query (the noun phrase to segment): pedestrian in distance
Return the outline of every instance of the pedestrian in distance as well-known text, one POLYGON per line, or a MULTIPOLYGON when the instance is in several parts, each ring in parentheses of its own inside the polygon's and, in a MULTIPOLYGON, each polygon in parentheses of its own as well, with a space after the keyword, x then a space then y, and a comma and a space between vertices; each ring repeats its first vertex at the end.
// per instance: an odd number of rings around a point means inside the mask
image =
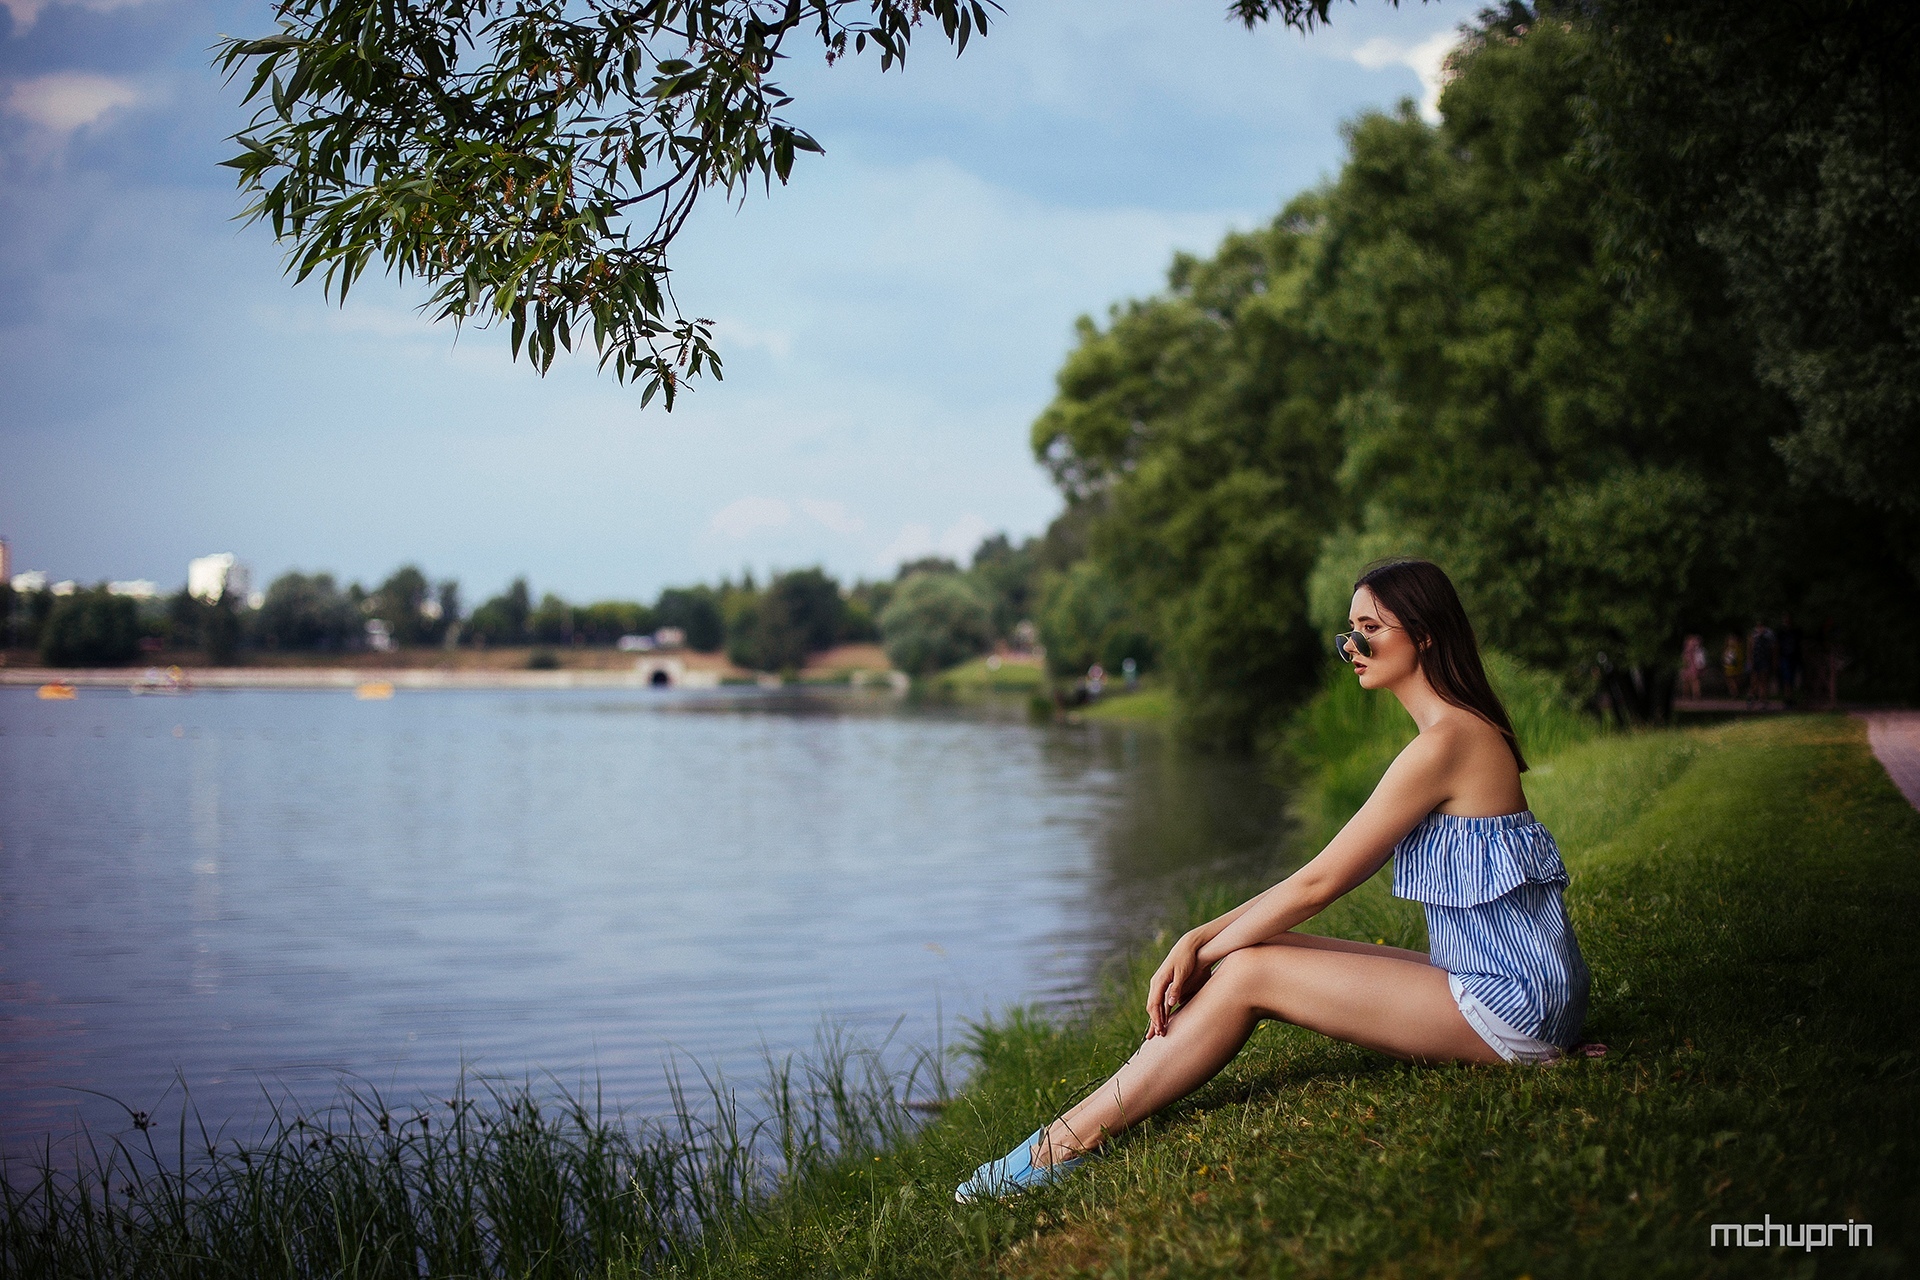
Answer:
POLYGON ((1354 587, 1348 631, 1334 640, 1363 690, 1391 692, 1418 728, 1360 810, 1316 857, 1268 890, 1179 938, 1148 984, 1145 1042, 1111 1078, 998 1160, 983 1164, 955 1192, 960 1201, 1014 1194, 1064 1177, 1120 1133, 1204 1085, 1233 1059, 1263 1019, 1278 1019, 1417 1063, 1540 1063, 1555 1060, 1579 1040, 1590 981, 1561 898, 1568 879, 1554 839, 1529 811, 1521 780, 1526 764, 1508 716, 1485 675, 1474 634, 1451 581, 1430 561, 1396 560, 1370 567, 1354 587), (1296 929, 1374 874, 1391 857, 1394 894, 1424 904, 1432 952, 1313 936, 1296 929))
POLYGON ((1701 697, 1701 676, 1709 662, 1702 637, 1692 633, 1684 639, 1680 660, 1679 683, 1682 696, 1696 700, 1701 697))
POLYGON ((1729 632, 1725 638, 1721 658, 1721 663, 1726 695, 1730 699, 1740 697, 1742 690, 1742 680, 1745 662, 1745 650, 1739 635, 1729 632))

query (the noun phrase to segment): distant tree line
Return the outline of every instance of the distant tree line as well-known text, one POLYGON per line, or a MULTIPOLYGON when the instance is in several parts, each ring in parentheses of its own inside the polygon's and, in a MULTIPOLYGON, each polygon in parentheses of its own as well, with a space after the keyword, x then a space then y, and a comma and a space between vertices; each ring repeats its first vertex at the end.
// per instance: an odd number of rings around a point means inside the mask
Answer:
POLYGON ((320 572, 289 571, 272 580, 255 609, 231 595, 210 603, 182 590, 164 599, 137 601, 99 587, 57 596, 46 590, 19 596, 0 585, 0 622, 10 645, 34 650, 51 666, 115 665, 170 650, 200 650, 215 662, 237 661, 245 651, 325 653, 365 650, 379 637, 396 648, 542 646, 556 648, 613 646, 625 636, 654 636, 672 628, 694 652, 722 652, 743 668, 773 672, 797 670, 813 655, 847 643, 883 643, 893 665, 918 675, 936 671, 1004 645, 1045 644, 1065 672, 1103 659, 1116 666, 1128 655, 1149 663, 1152 651, 1104 577, 1089 581, 1081 520, 1059 520, 1046 536, 1015 544, 1003 533, 983 540, 967 567, 938 556, 902 564, 893 578, 844 584, 818 566, 774 573, 762 583, 749 571, 736 581, 665 588, 652 602, 611 599, 577 605, 550 591, 536 598, 525 577, 466 612, 459 582, 432 579, 416 565, 404 565, 373 589, 320 572))

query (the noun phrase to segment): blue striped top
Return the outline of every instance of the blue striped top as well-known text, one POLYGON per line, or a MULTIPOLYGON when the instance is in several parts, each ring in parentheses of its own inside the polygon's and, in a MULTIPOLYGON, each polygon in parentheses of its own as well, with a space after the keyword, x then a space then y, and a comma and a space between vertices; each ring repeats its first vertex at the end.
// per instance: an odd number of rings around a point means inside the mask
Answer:
POLYGON ((1561 898, 1569 879, 1554 838, 1530 811, 1480 819, 1431 813, 1394 847, 1393 895, 1424 904, 1432 963, 1457 977, 1465 989, 1502 1020, 1521 1033, 1564 1047, 1576 1043, 1584 1020, 1590 979, 1561 898))

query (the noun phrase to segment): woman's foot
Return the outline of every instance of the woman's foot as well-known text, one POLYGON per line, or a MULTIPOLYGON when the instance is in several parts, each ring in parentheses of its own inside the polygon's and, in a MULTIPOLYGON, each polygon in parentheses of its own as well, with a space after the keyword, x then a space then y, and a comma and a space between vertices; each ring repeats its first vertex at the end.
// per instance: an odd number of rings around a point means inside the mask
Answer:
POLYGON ((956 1201, 965 1202, 988 1198, 1006 1198, 1061 1179, 1084 1162, 1084 1155, 1056 1159, 1049 1163, 1036 1163, 1036 1147, 1046 1139, 1047 1129, 1043 1126, 1004 1157, 982 1165, 955 1190, 956 1201))

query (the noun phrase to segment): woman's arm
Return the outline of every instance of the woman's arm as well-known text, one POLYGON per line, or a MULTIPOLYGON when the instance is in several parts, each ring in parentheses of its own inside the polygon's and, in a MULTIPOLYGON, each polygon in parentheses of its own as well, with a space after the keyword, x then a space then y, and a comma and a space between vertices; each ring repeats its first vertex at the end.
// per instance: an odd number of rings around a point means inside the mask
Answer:
POLYGON ((1177 942, 1154 975, 1148 995, 1149 1038, 1165 1033, 1166 1017, 1195 990, 1211 966, 1236 949, 1262 943, 1306 921, 1377 872, 1402 837, 1450 796, 1449 786, 1454 754, 1449 734, 1423 734, 1400 753, 1365 804, 1320 854, 1282 881, 1232 910, 1190 931, 1177 942))

